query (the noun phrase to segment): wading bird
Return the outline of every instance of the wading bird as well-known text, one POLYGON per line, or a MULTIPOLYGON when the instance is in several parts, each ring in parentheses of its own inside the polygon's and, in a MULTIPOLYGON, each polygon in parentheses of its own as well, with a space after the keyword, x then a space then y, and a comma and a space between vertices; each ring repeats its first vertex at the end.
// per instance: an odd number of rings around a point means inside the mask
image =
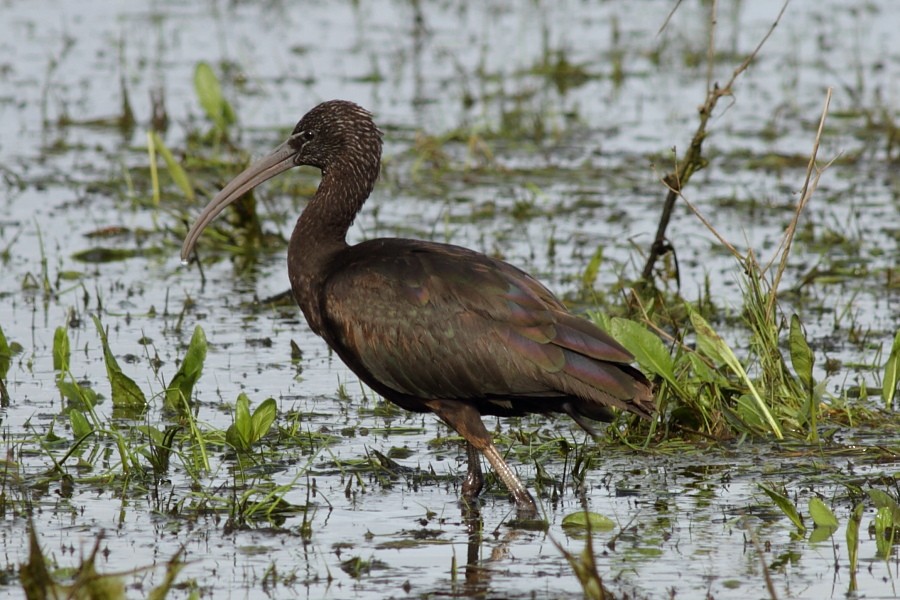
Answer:
POLYGON ((228 205, 261 183, 292 167, 306 165, 321 169, 322 176, 317 191, 297 221, 288 246, 288 272, 293 294, 309 325, 364 383, 388 400, 409 411, 434 413, 467 441, 468 470, 461 489, 466 500, 474 501, 483 486, 479 452, 485 456, 514 498, 519 514, 537 515, 535 500, 503 459, 482 421, 481 415, 516 416, 531 413, 566 413, 591 434, 590 420, 611 420, 610 406, 649 418, 655 409, 649 380, 629 364, 634 358, 612 338, 585 319, 570 314, 563 304, 535 278, 507 263, 458 246, 399 238, 374 239, 350 246, 345 234, 372 190, 380 170, 382 139, 370 113, 349 101, 327 101, 313 108, 299 121, 285 143, 235 177, 206 206, 184 240, 181 257, 186 262, 204 228, 228 205))

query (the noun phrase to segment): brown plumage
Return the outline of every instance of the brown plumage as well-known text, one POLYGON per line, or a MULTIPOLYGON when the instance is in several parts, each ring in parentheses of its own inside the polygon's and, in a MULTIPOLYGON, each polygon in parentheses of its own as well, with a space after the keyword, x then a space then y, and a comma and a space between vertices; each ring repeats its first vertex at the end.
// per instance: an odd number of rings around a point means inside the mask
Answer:
POLYGON ((531 276, 507 263, 458 246, 395 238, 377 239, 350 246, 346 243, 346 232, 372 190, 380 169, 381 135, 367 111, 348 101, 329 101, 315 107, 300 120, 287 141, 232 180, 205 208, 183 242, 182 259, 187 259, 203 229, 229 204, 257 185, 294 166, 307 165, 322 169, 322 180, 312 200, 297 221, 288 249, 288 271, 293 293, 310 326, 366 384, 387 399, 408 410, 435 413, 468 441, 469 470, 462 491, 469 501, 477 497, 483 483, 478 452, 484 454, 512 494, 521 513, 536 514, 536 502, 502 459, 483 423, 480 415, 512 416, 533 413, 566 413, 591 434, 590 420, 610 420, 613 406, 649 418, 654 410, 651 384, 630 363, 634 357, 593 323, 570 314, 555 296, 531 276))

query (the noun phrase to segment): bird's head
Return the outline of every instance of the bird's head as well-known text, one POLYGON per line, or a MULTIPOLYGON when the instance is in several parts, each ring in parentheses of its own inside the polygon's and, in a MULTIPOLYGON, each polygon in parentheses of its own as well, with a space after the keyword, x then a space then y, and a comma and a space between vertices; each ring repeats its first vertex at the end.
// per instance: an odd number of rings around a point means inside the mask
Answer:
POLYGON ((307 165, 316 167, 326 171, 338 161, 351 161, 355 164, 370 164, 380 160, 382 142, 381 133, 374 124, 371 113, 354 103, 340 100, 333 100, 319 104, 302 117, 285 143, 293 153, 292 160, 294 165, 307 165))
POLYGON ((366 196, 378 174, 382 147, 381 134, 373 122, 371 113, 349 101, 333 100, 319 104, 301 118, 286 141, 231 180, 205 207, 187 234, 181 250, 181 261, 186 261, 205 227, 227 206, 260 184, 293 167, 306 165, 320 168, 324 174, 342 167, 351 179, 348 183, 365 190, 366 196))

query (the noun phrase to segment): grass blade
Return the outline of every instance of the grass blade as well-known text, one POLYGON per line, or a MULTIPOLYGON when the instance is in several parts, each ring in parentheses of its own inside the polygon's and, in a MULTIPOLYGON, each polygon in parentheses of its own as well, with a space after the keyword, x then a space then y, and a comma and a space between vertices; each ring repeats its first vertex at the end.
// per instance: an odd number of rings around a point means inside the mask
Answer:
POLYGON ((882 389, 882 395, 885 405, 888 410, 892 410, 893 400, 896 392, 898 380, 900 377, 900 330, 898 330, 893 342, 891 351, 887 362, 885 366, 882 389))
POLYGON ((772 431, 778 439, 783 439, 783 433, 750 378, 731 349, 702 316, 694 310, 690 310, 690 318, 697 336, 697 347, 700 352, 717 362, 728 366, 746 385, 759 410, 772 431))
POLYGON ((192 202, 196 199, 194 189, 189 177, 184 169, 164 143, 155 131, 148 134, 152 137, 153 146, 163 158, 169 173, 173 180, 188 200, 192 202))

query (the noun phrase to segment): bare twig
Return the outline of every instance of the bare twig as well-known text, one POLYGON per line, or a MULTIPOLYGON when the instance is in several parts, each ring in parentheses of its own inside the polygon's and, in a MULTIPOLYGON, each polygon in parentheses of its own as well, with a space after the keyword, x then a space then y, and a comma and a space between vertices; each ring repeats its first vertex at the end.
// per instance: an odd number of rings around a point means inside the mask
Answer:
POLYGON ((709 38, 707 52, 707 71, 706 86, 707 90, 711 89, 713 82, 713 74, 715 58, 715 35, 717 27, 718 17, 718 0, 713 0, 710 10, 710 15, 709 38))
POLYGON ((668 14, 662 25, 658 31, 657 35, 661 35, 668 25, 675 13, 682 4, 682 0, 677 0, 676 4, 668 14))
POLYGON ((765 554, 754 531, 748 529, 751 541, 757 553, 768 593, 771 600, 778 600, 778 596, 767 564, 766 563, 765 554))
MULTIPOLYGON (((642 280, 646 286, 651 280, 656 260, 667 251, 666 232, 675 204, 680 192, 694 173, 704 168, 708 164, 702 155, 702 144, 707 134, 707 124, 720 97, 731 95, 733 86, 738 77, 745 71, 756 57, 779 23, 788 5, 790 0, 785 0, 780 11, 767 32, 755 48, 733 72, 731 77, 723 87, 713 83, 708 83, 705 103, 699 109, 700 122, 683 161, 677 166, 676 170, 663 178, 663 182, 669 190, 663 208, 655 237, 642 273, 642 280)), ((714 32, 710 32, 710 65, 714 57, 714 32)), ((714 3, 711 26, 714 31, 716 14, 714 3)))

